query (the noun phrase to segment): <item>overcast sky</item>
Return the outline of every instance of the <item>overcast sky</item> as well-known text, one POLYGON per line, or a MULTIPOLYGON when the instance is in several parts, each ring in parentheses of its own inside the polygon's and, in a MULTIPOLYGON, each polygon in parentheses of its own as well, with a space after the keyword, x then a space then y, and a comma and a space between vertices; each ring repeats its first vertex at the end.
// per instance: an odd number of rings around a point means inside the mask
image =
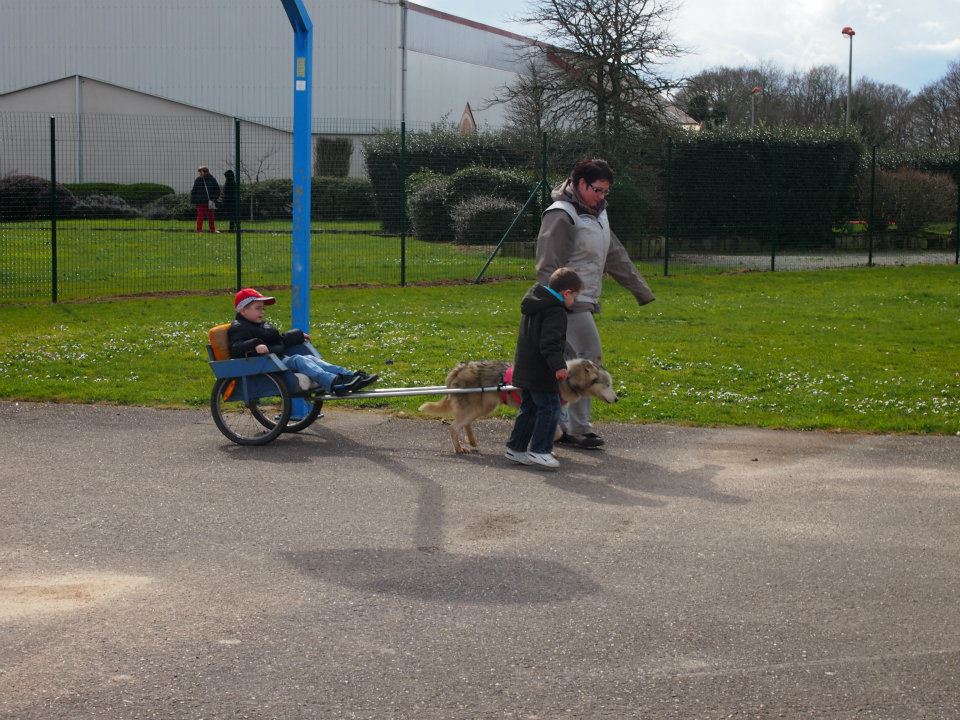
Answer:
MULTIPOLYGON (((865 76, 877 82, 894 83, 914 92, 942 77, 951 61, 960 59, 960 0, 806 0, 683 0, 672 27, 675 40, 692 52, 674 67, 676 75, 691 75, 715 65, 753 65, 767 59, 788 71, 820 64, 834 64, 846 74, 850 41, 840 33, 843 26, 853 26, 853 80, 865 76)), ((532 29, 510 21, 527 7, 527 0, 412 0, 418 4, 523 34, 536 34, 532 29)))

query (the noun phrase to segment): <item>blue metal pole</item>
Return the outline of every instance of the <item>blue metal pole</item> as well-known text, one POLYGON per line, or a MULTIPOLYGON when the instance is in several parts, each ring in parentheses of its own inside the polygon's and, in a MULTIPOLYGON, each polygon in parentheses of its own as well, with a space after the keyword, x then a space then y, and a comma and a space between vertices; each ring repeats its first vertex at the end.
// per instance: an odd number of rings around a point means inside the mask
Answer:
POLYGON ((292 314, 293 326, 308 333, 309 327, 310 280, 310 219, 312 122, 311 100, 312 96, 312 24, 302 0, 281 0, 294 32, 293 83, 294 87, 293 130, 293 179, 292 286, 292 314))
MULTIPOLYGON (((302 0, 281 0, 294 33, 293 74, 294 105, 293 112, 293 166, 292 170, 293 188, 292 206, 293 210, 292 241, 292 326, 309 333, 311 221, 312 95, 312 34, 313 26, 302 0)), ((304 417, 309 410, 307 403, 298 397, 293 404, 293 416, 304 417)))

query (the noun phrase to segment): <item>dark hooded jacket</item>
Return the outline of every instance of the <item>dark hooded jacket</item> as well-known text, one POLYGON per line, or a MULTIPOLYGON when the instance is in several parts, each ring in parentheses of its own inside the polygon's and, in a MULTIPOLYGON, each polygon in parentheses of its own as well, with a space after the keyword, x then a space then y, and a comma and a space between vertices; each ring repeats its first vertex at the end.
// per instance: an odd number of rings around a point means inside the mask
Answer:
POLYGON ((567 311, 562 301, 557 298, 545 287, 538 283, 527 292, 521 302, 521 320, 514 363, 512 382, 515 386, 528 390, 542 392, 559 392, 559 384, 555 376, 556 371, 566 367, 564 357, 567 323, 567 311))
POLYGON ((220 187, 216 179, 211 175, 201 175, 195 178, 190 195, 191 204, 195 206, 200 205, 206 205, 209 200, 217 201, 220 197, 221 191, 220 187))
POLYGON ((266 344, 270 352, 282 357, 285 353, 287 348, 304 343, 304 333, 299 330, 291 330, 281 334, 269 321, 259 324, 251 322, 238 313, 228 329, 228 339, 231 358, 242 358, 256 354, 255 347, 260 344, 266 344))
POLYGON ((239 188, 232 171, 226 171, 220 199, 221 203, 219 209, 223 216, 229 219, 233 217, 237 207, 238 201, 238 192, 239 188))

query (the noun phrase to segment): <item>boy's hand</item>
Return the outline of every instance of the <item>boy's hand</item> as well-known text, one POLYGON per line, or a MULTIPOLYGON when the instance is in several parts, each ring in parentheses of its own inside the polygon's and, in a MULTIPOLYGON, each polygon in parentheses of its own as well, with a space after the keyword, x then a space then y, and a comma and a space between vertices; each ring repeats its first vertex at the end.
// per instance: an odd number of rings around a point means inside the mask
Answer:
POLYGON ((266 345, 261 343, 255 347, 255 351, 259 354, 268 354, 270 349, 266 345))
POLYGON ((568 377, 568 368, 563 368, 559 369, 555 372, 555 376, 558 381, 565 381, 568 377))

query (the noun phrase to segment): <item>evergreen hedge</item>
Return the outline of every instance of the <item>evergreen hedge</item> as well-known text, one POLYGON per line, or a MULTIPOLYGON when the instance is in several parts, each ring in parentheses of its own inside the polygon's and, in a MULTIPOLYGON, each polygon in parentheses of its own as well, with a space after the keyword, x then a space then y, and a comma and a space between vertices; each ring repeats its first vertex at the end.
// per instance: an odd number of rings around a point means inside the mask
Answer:
MULTIPOLYGON (((411 174, 427 169, 447 176, 470 165, 505 168, 536 167, 530 146, 518 141, 517 137, 504 132, 481 132, 462 135, 451 129, 442 128, 427 132, 407 132, 404 183, 411 174)), ((398 233, 401 229, 401 140, 398 132, 389 130, 364 143, 368 175, 372 186, 377 212, 385 231, 398 233)))
POLYGON ((775 232, 781 247, 831 241, 834 228, 857 214, 858 180, 864 148, 855 134, 829 129, 799 129, 765 128, 752 130, 724 130, 694 133, 678 138, 674 145, 669 171, 669 233, 678 240, 721 238, 756 237, 773 238, 775 232))
POLYGON ((314 175, 318 177, 339 177, 344 178, 348 176, 349 172, 350 159, 353 151, 353 144, 351 138, 333 138, 321 136, 317 138, 314 149, 314 175))
POLYGON ((164 184, 152 183, 137 183, 127 184, 100 182, 92 182, 90 183, 68 183, 64 185, 79 199, 95 196, 116 197, 135 207, 143 207, 166 195, 171 195, 175 193, 173 188, 164 184))
MULTIPOLYGON (((0 221, 16 221, 46 219, 50 219, 50 180, 32 175, 9 175, 0 178, 0 221)), ((63 185, 58 183, 55 190, 58 210, 66 214, 70 212, 77 203, 76 197, 63 185)))

